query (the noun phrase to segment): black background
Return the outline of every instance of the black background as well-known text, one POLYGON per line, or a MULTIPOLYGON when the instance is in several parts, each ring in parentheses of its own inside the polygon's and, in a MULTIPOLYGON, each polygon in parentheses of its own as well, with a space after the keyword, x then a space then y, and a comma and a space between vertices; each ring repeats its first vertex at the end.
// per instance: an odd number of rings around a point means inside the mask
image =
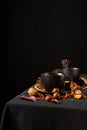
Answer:
POLYGON ((1 71, 0 73, 1 77, 0 88, 0 106, 1 104, 0 111, 2 112, 5 103, 9 100, 29 87, 36 82, 36 79, 42 72, 54 70, 52 69, 61 67, 61 60, 64 58, 69 58, 71 61, 72 66, 80 67, 81 69, 81 73, 87 73, 87 36, 87 25, 86 21, 87 17, 86 12, 86 3, 87 2, 83 1, 70 0, 63 1, 52 0, 54 1, 46 0, 42 1, 36 0, 3 0, 0 5, 1 27, 1 33, 0 62, 0 66, 1 71))

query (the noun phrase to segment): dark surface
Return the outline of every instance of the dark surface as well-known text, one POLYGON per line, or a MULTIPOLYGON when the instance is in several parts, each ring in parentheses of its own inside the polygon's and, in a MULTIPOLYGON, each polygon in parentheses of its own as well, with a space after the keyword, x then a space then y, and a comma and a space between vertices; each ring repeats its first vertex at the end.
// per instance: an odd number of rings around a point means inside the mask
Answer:
POLYGON ((82 73, 87 73, 87 20, 87 9, 86 0, 82 1, 71 0, 61 1, 55 0, 51 1, 47 0, 42 1, 34 0, 2 0, 0 3, 0 21, 1 25, 0 32, 1 32, 0 39, 1 40, 0 47, 0 87, 0 115, 1 115, 3 108, 4 104, 11 99, 17 95, 22 92, 30 86, 35 83, 35 79, 43 72, 50 71, 56 68, 61 66, 60 63, 62 59, 68 57, 71 61, 71 66, 77 67, 81 68, 82 73))
MULTIPOLYGON (((60 100, 60 103, 58 104, 53 103, 40 100, 39 100, 36 102, 19 99, 21 95, 26 95, 26 91, 17 96, 13 99, 6 103, 3 113, 1 123, 1 130, 28 130, 42 130, 40 129, 47 130, 87 130, 87 99, 83 99, 77 100, 76 99, 72 100, 73 99, 60 100)), ((87 90, 86 93, 87 95, 87 90)))

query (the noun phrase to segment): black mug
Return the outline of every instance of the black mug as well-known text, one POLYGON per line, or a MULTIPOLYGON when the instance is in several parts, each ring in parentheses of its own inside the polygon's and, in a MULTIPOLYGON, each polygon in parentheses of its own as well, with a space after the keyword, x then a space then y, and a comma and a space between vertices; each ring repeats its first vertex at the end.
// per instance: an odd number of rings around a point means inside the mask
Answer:
POLYGON ((71 67, 67 67, 62 69, 62 73, 64 74, 65 78, 69 78, 69 80, 74 82, 78 82, 80 75, 80 68, 73 67, 69 68, 71 67))
POLYGON ((56 87, 60 89, 61 90, 63 88, 64 84, 64 78, 65 78, 63 73, 55 73, 55 74, 48 72, 44 72, 46 73, 42 73, 41 76, 41 81, 46 89, 48 91, 52 91, 52 89, 56 87))

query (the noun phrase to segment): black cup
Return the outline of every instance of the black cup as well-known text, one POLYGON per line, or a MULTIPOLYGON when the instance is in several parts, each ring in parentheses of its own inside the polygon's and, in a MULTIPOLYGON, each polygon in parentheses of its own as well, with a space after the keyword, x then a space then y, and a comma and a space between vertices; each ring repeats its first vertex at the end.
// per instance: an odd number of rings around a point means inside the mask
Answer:
POLYGON ((52 91, 52 89, 56 87, 57 89, 58 87, 60 91, 63 87, 64 85, 64 74, 62 73, 55 73, 55 74, 48 72, 44 72, 46 73, 42 73, 41 76, 41 80, 43 84, 47 91, 52 91))
POLYGON ((72 67, 71 69, 72 81, 77 82, 79 81, 80 73, 80 68, 72 67))
POLYGON ((80 68, 72 67, 71 68, 69 67, 65 68, 63 68, 62 71, 63 75, 64 73, 65 78, 69 78, 69 80, 74 82, 78 82, 80 75, 80 68))

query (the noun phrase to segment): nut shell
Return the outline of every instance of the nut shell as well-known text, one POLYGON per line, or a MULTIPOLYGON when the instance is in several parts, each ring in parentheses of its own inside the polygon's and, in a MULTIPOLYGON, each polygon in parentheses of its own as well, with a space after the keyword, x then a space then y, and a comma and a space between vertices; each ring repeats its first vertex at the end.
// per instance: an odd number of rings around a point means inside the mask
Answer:
POLYGON ((59 92, 59 88, 53 88, 52 93, 59 92))
POLYGON ((55 99, 59 99, 60 98, 60 94, 57 92, 56 91, 53 95, 54 100, 55 99))
POLYGON ((48 101, 52 100, 52 95, 46 95, 45 98, 46 101, 48 101))
POLYGON ((74 94, 74 98, 79 99, 83 96, 80 94, 74 94))
POLYGON ((34 87, 30 87, 32 88, 29 88, 27 92, 29 96, 38 96, 38 92, 34 87))
POLYGON ((75 94, 77 94, 81 95, 82 93, 82 91, 78 89, 76 91, 75 89, 75 94))

